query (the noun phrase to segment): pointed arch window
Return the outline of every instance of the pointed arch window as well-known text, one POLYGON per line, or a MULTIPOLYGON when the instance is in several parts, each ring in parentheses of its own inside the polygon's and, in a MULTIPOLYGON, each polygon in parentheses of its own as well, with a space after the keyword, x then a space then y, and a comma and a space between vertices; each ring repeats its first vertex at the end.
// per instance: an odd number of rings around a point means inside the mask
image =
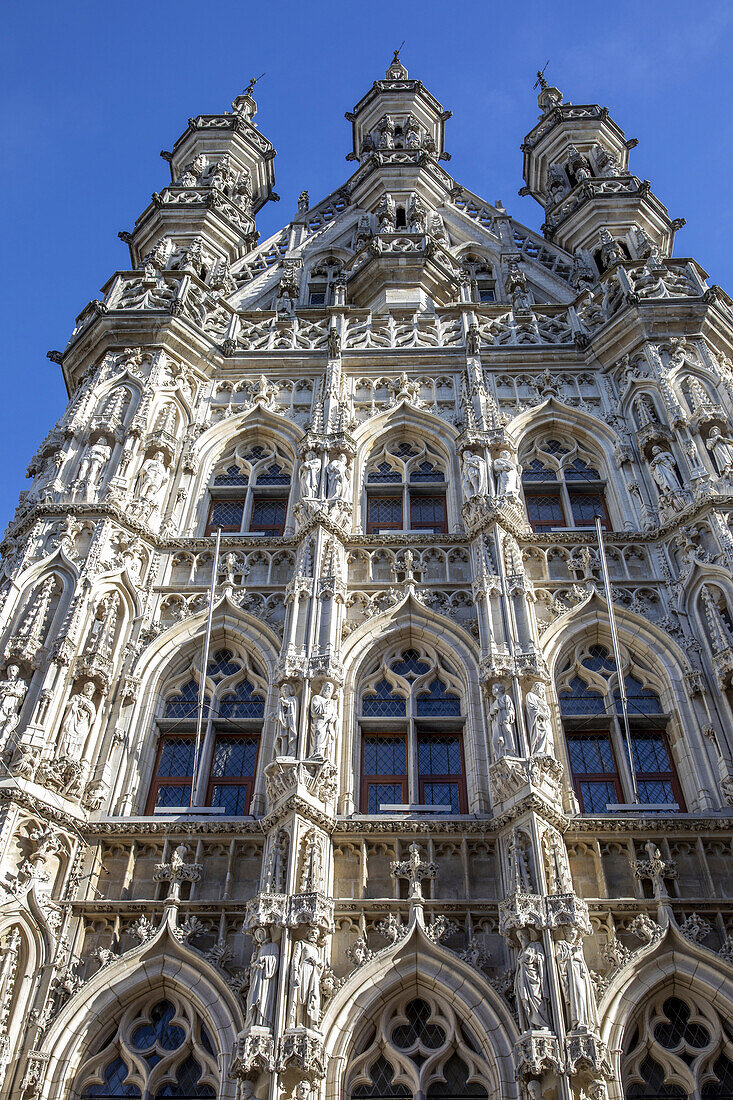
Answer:
MULTIPOLYGON (((584 650, 580 648, 558 679, 558 697, 574 787, 582 813, 606 814, 608 805, 634 802, 622 716, 621 700, 615 662, 609 650, 597 643, 584 650)), ((630 654, 627 662, 640 670, 640 676, 626 670, 624 678, 627 698, 632 750, 640 801, 646 805, 671 805, 684 809, 684 799, 670 751, 666 728, 667 722, 659 695, 641 677, 641 664, 630 654)))
POLYGON ((610 527, 605 497, 605 482, 593 457, 580 453, 576 442, 551 438, 538 440, 523 459, 522 483, 528 518, 534 530, 540 532, 572 527, 594 527, 595 515, 600 515, 605 529, 610 527))
POLYGON ((367 678, 361 693, 362 774, 361 803, 363 813, 387 812, 381 808, 392 805, 421 805, 449 807, 452 814, 465 813, 467 803, 463 751, 463 710, 460 690, 454 670, 436 654, 408 648, 393 652, 386 662, 380 662, 367 678))
POLYGON ((86 1099, 120 1100, 135 1097, 141 1100, 162 1100, 167 1097, 191 1100, 217 1097, 219 1085, 216 1051, 205 1025, 191 1006, 172 994, 160 998, 159 993, 143 1004, 128 1008, 112 1031, 84 1061, 79 1072, 74 1094, 86 1099))
POLYGON ((216 468, 210 484, 210 502, 205 534, 215 533, 218 528, 229 534, 257 534, 265 536, 278 537, 283 535, 287 518, 292 469, 291 461, 274 445, 268 444, 240 444, 216 468))
MULTIPOLYGON (((263 672, 254 663, 222 647, 214 652, 208 663, 204 701, 204 732, 198 760, 197 802, 207 806, 224 807, 227 816, 242 816, 249 813, 254 787, 262 728, 264 722, 267 685, 263 672)), ((195 673, 167 693, 158 723, 159 733, 154 773, 146 805, 147 814, 165 808, 186 806, 190 803, 196 759, 195 735, 200 681, 195 673)))
POLYGON ((684 996, 659 993, 644 1004, 629 1037, 624 1044, 622 1067, 625 1100, 686 1100, 693 1097, 697 1100, 730 1100, 733 1095, 733 1034, 728 1019, 720 1016, 711 1001, 686 991, 684 996))
POLYGON ((319 307, 333 304, 334 298, 334 288, 342 276, 343 268, 342 262, 335 258, 329 258, 316 265, 310 272, 308 283, 308 305, 312 307, 319 307))
POLYGON ((470 289, 470 299, 479 304, 486 304, 496 302, 496 281, 493 268, 490 262, 481 257, 474 254, 468 254, 463 261, 463 268, 468 278, 470 289))
POLYGON ((446 484, 445 467, 438 455, 431 452, 425 444, 406 440, 385 446, 373 454, 367 466, 365 482, 366 496, 366 533, 380 533, 395 530, 418 530, 436 534, 447 533, 446 484))

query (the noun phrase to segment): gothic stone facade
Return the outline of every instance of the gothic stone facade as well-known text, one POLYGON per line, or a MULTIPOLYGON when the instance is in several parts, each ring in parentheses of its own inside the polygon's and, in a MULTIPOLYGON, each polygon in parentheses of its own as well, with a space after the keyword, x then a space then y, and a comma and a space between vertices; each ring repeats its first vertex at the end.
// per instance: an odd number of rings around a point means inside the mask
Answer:
POLYGON ((252 86, 224 113, 193 118, 166 158, 172 176, 124 238, 131 261, 82 312, 60 363, 71 402, 28 466, 32 480, 4 537, 0 669, 0 1074, 3 1096, 33 1100, 73 1097, 364 1098, 719 1098, 733 1093, 733 747, 730 692, 733 673, 733 306, 693 259, 671 257, 678 222, 629 167, 630 142, 604 107, 571 104, 540 80, 540 118, 523 142, 525 188, 546 211, 542 236, 463 188, 445 170, 444 109, 397 57, 352 111, 354 173, 339 190, 313 206, 304 191, 292 222, 260 244, 254 216, 274 195, 273 147, 256 126, 252 86), (601 514, 619 642, 614 651, 594 516, 601 514))

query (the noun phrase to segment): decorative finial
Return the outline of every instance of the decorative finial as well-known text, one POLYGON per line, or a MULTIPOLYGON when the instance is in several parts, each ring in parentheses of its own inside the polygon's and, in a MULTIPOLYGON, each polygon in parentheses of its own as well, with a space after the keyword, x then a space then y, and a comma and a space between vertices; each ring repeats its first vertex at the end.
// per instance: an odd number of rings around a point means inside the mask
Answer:
POLYGON ((243 94, 246 95, 251 95, 254 87, 258 81, 262 79, 266 74, 264 71, 259 77, 251 78, 243 94))
POLYGON ((405 43, 405 40, 403 40, 399 47, 393 52, 393 60, 392 64, 398 64, 400 60, 400 52, 403 47, 405 43))
POLYGON ((408 76, 407 71, 400 59, 400 52, 406 42, 403 40, 399 47, 393 51, 393 58, 386 72, 386 76, 388 80, 403 80, 408 76))
POLYGON ((544 74, 549 64, 549 60, 548 58, 542 70, 538 70, 536 75, 537 79, 532 88, 544 90, 548 88, 548 83, 545 78, 544 74))

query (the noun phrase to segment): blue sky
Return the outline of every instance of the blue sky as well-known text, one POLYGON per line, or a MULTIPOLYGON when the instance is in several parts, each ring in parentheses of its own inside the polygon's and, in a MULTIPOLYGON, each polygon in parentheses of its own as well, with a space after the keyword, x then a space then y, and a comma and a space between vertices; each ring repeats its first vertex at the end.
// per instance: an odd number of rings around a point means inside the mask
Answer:
POLYGON ((522 184, 520 142, 537 117, 535 71, 550 59, 547 74, 572 102, 606 104, 627 135, 639 138, 631 167, 688 226, 677 235, 677 255, 692 255, 729 293, 733 208, 728 194, 733 140, 730 69, 733 5, 717 0, 694 4, 677 0, 496 3, 378 0, 363 4, 332 0, 249 2, 226 0, 129 0, 124 4, 31 1, 6 7, 0 58, 4 112, 2 335, 4 399, 0 405, 0 462, 6 475, 0 488, 0 531, 13 512, 29 458, 67 401, 58 368, 44 357, 49 348, 64 349, 76 316, 114 270, 128 265, 127 248, 118 240, 169 177, 158 151, 170 148, 191 115, 226 109, 251 76, 267 72, 257 89, 259 126, 279 150, 274 167, 280 202, 267 205, 257 219, 263 238, 289 219, 304 187, 314 203, 347 179, 350 125, 342 118, 386 67, 396 46, 405 38, 402 58, 412 76, 420 79, 454 116, 447 126, 448 169, 461 182, 490 201, 502 199, 512 216, 537 229, 542 219, 534 200, 516 196, 522 184))

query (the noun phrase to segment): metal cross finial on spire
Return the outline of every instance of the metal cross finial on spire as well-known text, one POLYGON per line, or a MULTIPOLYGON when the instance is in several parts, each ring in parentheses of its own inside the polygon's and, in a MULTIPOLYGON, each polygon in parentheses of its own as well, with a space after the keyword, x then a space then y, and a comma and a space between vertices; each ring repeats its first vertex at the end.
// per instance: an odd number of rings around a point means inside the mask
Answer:
POLYGON ((243 94, 246 95, 251 95, 254 87, 258 81, 262 79, 266 74, 264 71, 259 77, 251 78, 243 94))
POLYGON ((422 860, 417 843, 411 843, 409 850, 410 854, 408 860, 392 862, 391 867, 391 874, 397 878, 407 878, 409 883, 409 901, 420 902, 424 901, 421 885, 423 879, 431 879, 437 877, 437 866, 433 863, 427 863, 422 860))
POLYGON ((544 91, 548 86, 548 82, 545 78, 544 74, 549 64, 549 60, 548 58, 542 70, 537 70, 537 79, 532 88, 539 88, 544 91))

